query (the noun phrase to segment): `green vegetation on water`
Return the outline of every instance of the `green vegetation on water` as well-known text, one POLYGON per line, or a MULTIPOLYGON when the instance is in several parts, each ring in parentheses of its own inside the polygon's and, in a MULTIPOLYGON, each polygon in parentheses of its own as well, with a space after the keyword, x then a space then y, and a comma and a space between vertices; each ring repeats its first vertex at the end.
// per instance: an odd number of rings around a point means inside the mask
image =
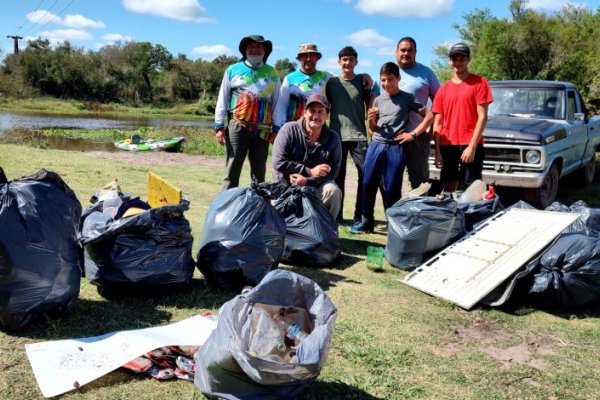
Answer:
MULTIPOLYGON (((501 309, 478 308, 468 311, 410 288, 399 282, 407 273, 385 264, 382 274, 367 270, 365 259, 367 246, 385 246, 386 234, 379 229, 373 234, 352 236, 341 226, 340 231, 343 256, 330 267, 320 269, 281 265, 314 280, 325 289, 338 308, 339 313, 327 361, 319 378, 308 390, 302 399, 473 399, 600 399, 600 382, 597 378, 598 362, 597 350, 600 346, 600 315, 596 307, 573 310, 541 310, 517 304, 501 309)), ((214 312, 235 294, 206 289, 201 273, 196 271, 192 287, 186 291, 142 297, 129 296, 105 299, 84 278, 74 314, 57 321, 40 322, 19 333, 0 332, 0 391, 2 399, 13 400, 39 399, 41 395, 25 354, 24 345, 32 342, 92 336, 117 330, 142 328, 166 324, 208 311, 214 312)), ((87 208, 90 194, 117 176, 123 190, 145 198, 147 171, 153 171, 181 189, 191 202, 186 218, 190 221, 195 241, 193 253, 195 257, 207 208, 220 189, 223 167, 221 157, 185 157, 187 164, 160 162, 160 153, 131 155, 126 161, 97 154, 44 149, 0 142, 0 164, 10 179, 31 174, 41 167, 58 172, 87 208)), ((60 399, 204 399, 192 383, 185 381, 158 382, 120 369, 78 390, 66 394, 60 399)), ((582 191, 599 198, 596 184, 582 191)), ((348 168, 349 181, 356 182, 354 168, 348 168)), ((351 215, 352 201, 346 201, 345 215, 351 215)), ((248 185, 248 173, 244 168, 241 185, 248 185)), ((383 221, 383 212, 378 206, 377 219, 383 221)), ((573 191, 567 188, 562 195, 572 196, 573 191)), ((356 192, 348 190, 347 198, 352 199, 356 192)))

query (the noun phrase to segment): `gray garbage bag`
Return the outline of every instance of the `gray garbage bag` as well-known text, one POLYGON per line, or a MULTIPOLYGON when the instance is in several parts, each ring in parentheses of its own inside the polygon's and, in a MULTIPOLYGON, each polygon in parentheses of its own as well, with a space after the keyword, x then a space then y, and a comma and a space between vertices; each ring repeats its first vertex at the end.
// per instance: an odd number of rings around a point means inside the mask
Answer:
POLYGON ((285 248, 281 260, 296 264, 311 266, 326 266, 336 259, 341 253, 338 231, 338 225, 335 219, 326 208, 313 187, 293 185, 289 187, 275 203, 275 207, 285 220, 286 226, 285 248))
POLYGON ((458 205, 464 215, 465 221, 465 227, 466 231, 470 231, 474 229, 474 227, 488 218, 500 212, 504 208, 501 203, 499 196, 495 195, 492 199, 466 202, 460 202, 458 205))
POLYGON ((571 205, 567 206, 559 202, 553 202, 550 206, 546 207, 545 211, 569 212, 579 214, 579 218, 565 229, 563 233, 575 232, 591 234, 592 235, 596 235, 600 234, 600 209, 590 208, 584 201, 580 200, 571 205))
POLYGON ((195 356, 196 366, 195 383, 205 395, 214 398, 233 400, 269 400, 296 399, 318 376, 325 363, 337 313, 337 309, 324 291, 314 281, 290 271, 275 270, 268 273, 258 286, 237 296, 223 305, 220 311, 217 326, 195 356), (290 362, 276 361, 249 351, 252 339, 258 333, 252 331, 253 312, 257 310, 257 304, 263 304, 284 307, 295 307, 307 310, 312 330, 297 346, 295 359, 290 362))
POLYGON ((388 225, 388 232, 385 250, 385 257, 392 266, 409 270, 420 266, 428 254, 441 249, 452 243, 465 234, 464 216, 456 201, 447 197, 440 199, 433 197, 414 197, 401 200, 386 210, 388 225))
POLYGON ((0 167, 0 272, 0 327, 9 330, 20 330, 40 316, 58 317, 72 311, 80 290, 82 254, 77 238, 78 223, 81 213, 81 204, 73 192, 58 174, 43 169, 30 176, 8 182, 0 167))
POLYGON ((271 193, 267 188, 268 184, 259 184, 253 182, 251 188, 234 188, 218 193, 207 211, 197 258, 197 265, 209 285, 225 290, 239 291, 245 286, 256 286, 269 271, 276 269, 284 248, 285 234, 285 221, 270 203, 271 193))
POLYGON ((85 251, 85 275, 90 281, 108 291, 131 290, 148 291, 162 288, 166 289, 191 283, 195 267, 192 252, 193 239, 190 224, 183 214, 189 207, 189 202, 184 201, 179 205, 170 205, 148 209, 138 214, 121 218, 122 212, 129 206, 139 207, 141 202, 137 197, 124 203, 119 209, 116 221, 102 214, 103 204, 102 200, 86 209, 80 221, 81 231, 79 237, 85 251))
MULTIPOLYGON (((591 302, 600 300, 600 238, 578 233, 566 233, 560 235, 556 241, 539 257, 531 262, 534 267, 539 267, 539 271, 534 275, 532 284, 529 293, 532 300, 544 306, 580 306, 591 302)), ((529 270, 534 269, 528 265, 529 270)))

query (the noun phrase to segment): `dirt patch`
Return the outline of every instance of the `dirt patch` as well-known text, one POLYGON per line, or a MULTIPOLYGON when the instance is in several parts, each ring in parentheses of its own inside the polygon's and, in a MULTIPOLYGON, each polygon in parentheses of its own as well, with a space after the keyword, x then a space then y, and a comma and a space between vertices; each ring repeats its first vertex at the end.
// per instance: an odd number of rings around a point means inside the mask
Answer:
MULTIPOLYGON (((502 368, 507 369, 516 364, 520 365, 524 365, 544 371, 548 370, 548 364, 540 357, 556 355, 556 353, 551 346, 543 344, 536 340, 532 340, 505 348, 501 344, 511 337, 511 333, 497 329, 488 322, 480 318, 476 318, 473 322, 467 325, 462 325, 454 328, 454 336, 455 340, 445 346, 444 349, 447 353, 456 354, 474 349, 478 349, 496 361, 499 362, 502 368)), ((535 382, 530 383, 535 386, 535 382)))
POLYGON ((484 353, 500 363, 503 368, 507 369, 513 364, 525 365, 531 367, 544 371, 548 369, 547 363, 543 360, 535 357, 545 354, 554 354, 552 350, 535 342, 531 342, 527 343, 523 343, 503 349, 501 348, 490 346, 482 349, 484 353))
POLYGON ((162 166, 175 165, 187 166, 186 165, 218 167, 225 168, 225 161, 223 157, 213 157, 198 155, 189 155, 181 153, 157 152, 129 152, 125 151, 119 152, 92 151, 87 153, 89 156, 105 160, 113 160, 133 164, 147 166, 154 166, 158 165, 162 166))

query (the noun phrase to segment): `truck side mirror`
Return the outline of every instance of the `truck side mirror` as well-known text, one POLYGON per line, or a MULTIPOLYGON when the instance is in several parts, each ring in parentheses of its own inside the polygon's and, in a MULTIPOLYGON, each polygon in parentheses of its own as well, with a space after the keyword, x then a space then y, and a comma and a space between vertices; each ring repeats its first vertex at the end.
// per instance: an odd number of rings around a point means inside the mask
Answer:
POLYGON ((583 113, 574 113, 574 118, 575 120, 585 122, 585 114, 583 113))

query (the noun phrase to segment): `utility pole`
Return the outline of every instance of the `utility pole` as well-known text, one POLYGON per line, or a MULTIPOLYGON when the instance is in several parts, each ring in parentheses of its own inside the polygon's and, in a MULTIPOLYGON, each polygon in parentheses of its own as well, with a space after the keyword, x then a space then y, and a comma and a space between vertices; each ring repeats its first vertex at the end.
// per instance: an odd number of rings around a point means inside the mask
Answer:
POLYGON ((7 35, 7 38, 12 38, 14 41, 14 54, 18 54, 19 53, 18 40, 23 39, 23 37, 19 36, 15 36, 7 35))

